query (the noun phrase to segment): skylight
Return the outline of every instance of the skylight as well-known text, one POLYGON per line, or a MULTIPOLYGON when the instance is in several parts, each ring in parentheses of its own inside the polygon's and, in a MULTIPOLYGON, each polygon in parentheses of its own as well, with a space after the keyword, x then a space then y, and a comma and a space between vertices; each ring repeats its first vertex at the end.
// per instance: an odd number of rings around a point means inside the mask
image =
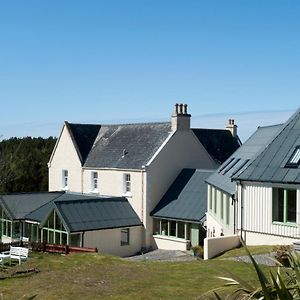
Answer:
POLYGON ((287 167, 293 168, 297 168, 299 166, 300 160, 300 146, 297 146, 287 163, 286 166, 287 167))

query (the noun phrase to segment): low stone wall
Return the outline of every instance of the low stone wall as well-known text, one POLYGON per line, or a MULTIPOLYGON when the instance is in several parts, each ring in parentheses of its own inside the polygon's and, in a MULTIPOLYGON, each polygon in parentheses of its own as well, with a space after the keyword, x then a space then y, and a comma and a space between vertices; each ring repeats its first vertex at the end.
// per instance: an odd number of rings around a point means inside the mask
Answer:
POLYGON ((230 236, 222 236, 218 237, 206 238, 204 240, 204 260, 206 260, 214 257, 223 252, 237 247, 240 246, 240 237, 236 235, 232 235, 230 236))

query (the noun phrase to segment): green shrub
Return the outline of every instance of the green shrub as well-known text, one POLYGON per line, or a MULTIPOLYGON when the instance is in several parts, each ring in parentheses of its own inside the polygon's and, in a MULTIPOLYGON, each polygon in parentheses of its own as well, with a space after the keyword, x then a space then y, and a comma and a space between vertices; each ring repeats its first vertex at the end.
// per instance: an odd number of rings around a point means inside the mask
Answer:
POLYGON ((204 254, 204 251, 202 246, 199 245, 197 246, 192 247, 192 250, 194 254, 194 256, 196 256, 200 258, 203 258, 204 254))

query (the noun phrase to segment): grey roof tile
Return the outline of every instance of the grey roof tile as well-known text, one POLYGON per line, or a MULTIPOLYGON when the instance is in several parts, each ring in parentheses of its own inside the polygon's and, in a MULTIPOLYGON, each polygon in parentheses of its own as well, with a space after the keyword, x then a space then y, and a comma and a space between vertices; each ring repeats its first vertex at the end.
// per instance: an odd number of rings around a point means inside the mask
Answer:
POLYGON ((88 124, 78 124, 65 122, 67 127, 68 127, 71 132, 71 136, 75 145, 75 146, 79 152, 80 156, 81 156, 82 164, 84 163, 92 147, 101 127, 101 125, 88 124))
POLYGON ((210 174, 214 171, 208 170, 183 169, 174 182, 151 213, 153 217, 161 218, 182 220, 196 222, 200 222, 204 218, 207 208, 207 187, 205 181, 210 174))
POLYGON ((113 168, 136 169, 141 169, 143 165, 146 165, 169 135, 171 131, 171 126, 169 122, 167 123, 154 123, 136 124, 114 125, 102 126, 97 137, 93 147, 90 152, 84 165, 84 167, 91 168, 113 168))
POLYGON ((229 130, 217 129, 192 129, 195 135, 201 143, 212 158, 219 164, 225 162, 232 153, 240 147, 240 143, 238 138, 234 138, 229 130))

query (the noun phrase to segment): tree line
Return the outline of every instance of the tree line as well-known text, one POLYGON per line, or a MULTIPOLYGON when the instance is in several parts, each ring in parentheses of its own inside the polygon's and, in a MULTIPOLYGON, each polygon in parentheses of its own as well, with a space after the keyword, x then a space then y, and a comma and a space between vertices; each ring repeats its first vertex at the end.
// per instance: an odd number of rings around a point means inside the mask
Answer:
POLYGON ((48 191, 48 169, 47 164, 53 149, 57 138, 51 137, 45 139, 40 137, 36 138, 28 137, 23 138, 11 138, 0 142, 0 193, 29 192, 48 191))

